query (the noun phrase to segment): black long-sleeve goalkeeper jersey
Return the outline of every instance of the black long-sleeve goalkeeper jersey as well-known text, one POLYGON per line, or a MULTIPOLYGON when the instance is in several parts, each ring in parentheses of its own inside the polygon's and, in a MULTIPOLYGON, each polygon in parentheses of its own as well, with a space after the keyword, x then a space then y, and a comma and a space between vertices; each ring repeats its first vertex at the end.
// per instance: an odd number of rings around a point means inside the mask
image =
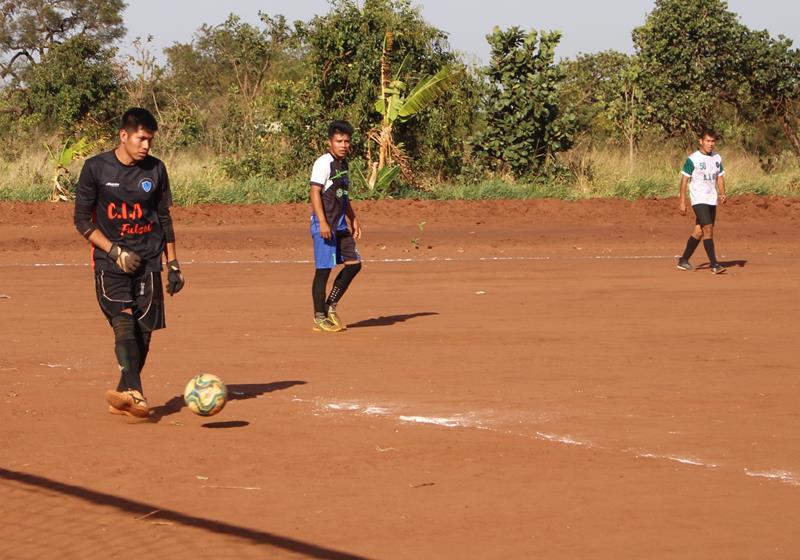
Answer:
MULTIPOLYGON (((170 209, 172 198, 168 177, 164 163, 151 155, 129 167, 121 163, 112 150, 90 158, 84 164, 76 191, 74 218, 75 225, 81 235, 87 237, 98 228, 111 242, 130 249, 139 254, 143 261, 143 271, 161 271, 161 256, 167 243, 175 240, 170 209)), ((94 248, 93 255, 95 268, 100 270, 121 271, 102 249, 94 248)))

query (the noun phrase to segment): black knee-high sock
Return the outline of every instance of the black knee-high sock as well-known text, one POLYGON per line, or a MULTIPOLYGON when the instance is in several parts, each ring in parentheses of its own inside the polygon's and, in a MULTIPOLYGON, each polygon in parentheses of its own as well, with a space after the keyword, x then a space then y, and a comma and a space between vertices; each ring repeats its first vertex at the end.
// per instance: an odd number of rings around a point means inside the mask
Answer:
POLYGON ((712 266, 718 263, 715 254, 715 248, 713 239, 704 239, 703 242, 704 248, 707 254, 709 259, 712 266))
POLYGON ((351 282, 361 269, 361 263, 355 263, 357 264, 345 265, 334 281, 331 292, 326 302, 328 306, 335 307, 336 305, 346 292, 351 282))
POLYGON ((688 261, 700 243, 700 239, 690 236, 688 240, 683 254, 680 259, 682 261, 688 261))
POLYGON ((325 298, 327 282, 331 271, 331 269, 327 268, 325 269, 316 269, 315 275, 312 285, 312 296, 314 307, 315 315, 326 315, 325 304, 325 298))
POLYGON ((149 351, 150 343, 152 332, 142 331, 141 328, 137 328, 136 333, 137 340, 140 356, 140 373, 144 368, 149 351))
POLYGON ((120 370, 120 378, 117 388, 118 392, 130 389, 135 389, 142 393, 142 388, 140 376, 141 366, 141 355, 135 332, 136 330, 135 320, 130 314, 123 314, 112 318, 112 324, 115 335, 115 352, 120 370))

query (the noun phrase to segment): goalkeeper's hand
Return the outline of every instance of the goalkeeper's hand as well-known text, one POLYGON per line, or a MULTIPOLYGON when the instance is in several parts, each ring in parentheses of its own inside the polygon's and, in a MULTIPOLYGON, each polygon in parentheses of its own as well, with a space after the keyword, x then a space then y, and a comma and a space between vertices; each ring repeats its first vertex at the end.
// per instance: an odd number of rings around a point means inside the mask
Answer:
POLYGON ((131 273, 136 271, 141 264, 141 257, 131 250, 121 247, 116 244, 112 244, 110 251, 109 249, 108 255, 119 267, 124 273, 131 273))
POLYGON ((168 274, 168 278, 167 293, 171 296, 179 292, 184 286, 185 280, 181 272, 179 263, 177 259, 167 262, 168 274))

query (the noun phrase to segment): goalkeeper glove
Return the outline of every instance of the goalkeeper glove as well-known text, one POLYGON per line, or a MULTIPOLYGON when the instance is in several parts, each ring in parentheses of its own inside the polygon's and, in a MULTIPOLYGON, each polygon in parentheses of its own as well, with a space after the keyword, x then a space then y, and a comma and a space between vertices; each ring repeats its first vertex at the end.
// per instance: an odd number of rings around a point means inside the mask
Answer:
POLYGON ((184 287, 185 281, 180 269, 179 263, 177 259, 167 262, 168 274, 168 278, 167 293, 172 296, 180 291, 184 287))
POLYGON ((141 263, 141 259, 139 255, 132 251, 113 243, 110 250, 109 249, 108 255, 119 267, 124 273, 131 273, 137 270, 141 263))

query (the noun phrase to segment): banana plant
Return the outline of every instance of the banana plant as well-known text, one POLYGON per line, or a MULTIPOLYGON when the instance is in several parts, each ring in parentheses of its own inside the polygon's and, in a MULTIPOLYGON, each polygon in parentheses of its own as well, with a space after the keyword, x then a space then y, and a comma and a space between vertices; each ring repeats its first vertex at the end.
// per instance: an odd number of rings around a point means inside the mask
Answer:
POLYGON ((54 168, 53 183, 53 188, 50 198, 50 202, 67 201, 73 198, 73 193, 74 181, 69 170, 71 163, 77 159, 83 159, 94 150, 97 143, 89 141, 84 137, 76 139, 72 138, 68 138, 58 154, 52 150, 49 145, 44 145, 47 150, 54 168))
POLYGON ((368 187, 370 191, 383 194, 387 193, 390 186, 400 173, 401 169, 399 165, 385 167, 378 172, 378 162, 373 162, 369 165, 370 169, 368 176, 365 176, 361 169, 356 166, 355 170, 362 183, 368 187))
MULTIPOLYGON (((409 92, 407 83, 399 79, 392 79, 391 57, 394 38, 393 32, 387 31, 385 35, 381 60, 381 93, 375 104, 375 109, 382 117, 380 126, 372 129, 367 136, 378 145, 378 158, 377 165, 373 164, 368 183, 370 189, 374 189, 380 176, 392 182, 398 173, 389 174, 383 170, 388 166, 390 170, 398 165, 405 179, 413 184, 414 178, 409 159, 401 145, 394 142, 393 131, 394 124, 408 121, 429 107, 446 88, 455 75, 453 67, 449 65, 445 66, 434 75, 424 77, 409 92)), ((406 55, 397 73, 399 77, 407 61, 406 55)))

